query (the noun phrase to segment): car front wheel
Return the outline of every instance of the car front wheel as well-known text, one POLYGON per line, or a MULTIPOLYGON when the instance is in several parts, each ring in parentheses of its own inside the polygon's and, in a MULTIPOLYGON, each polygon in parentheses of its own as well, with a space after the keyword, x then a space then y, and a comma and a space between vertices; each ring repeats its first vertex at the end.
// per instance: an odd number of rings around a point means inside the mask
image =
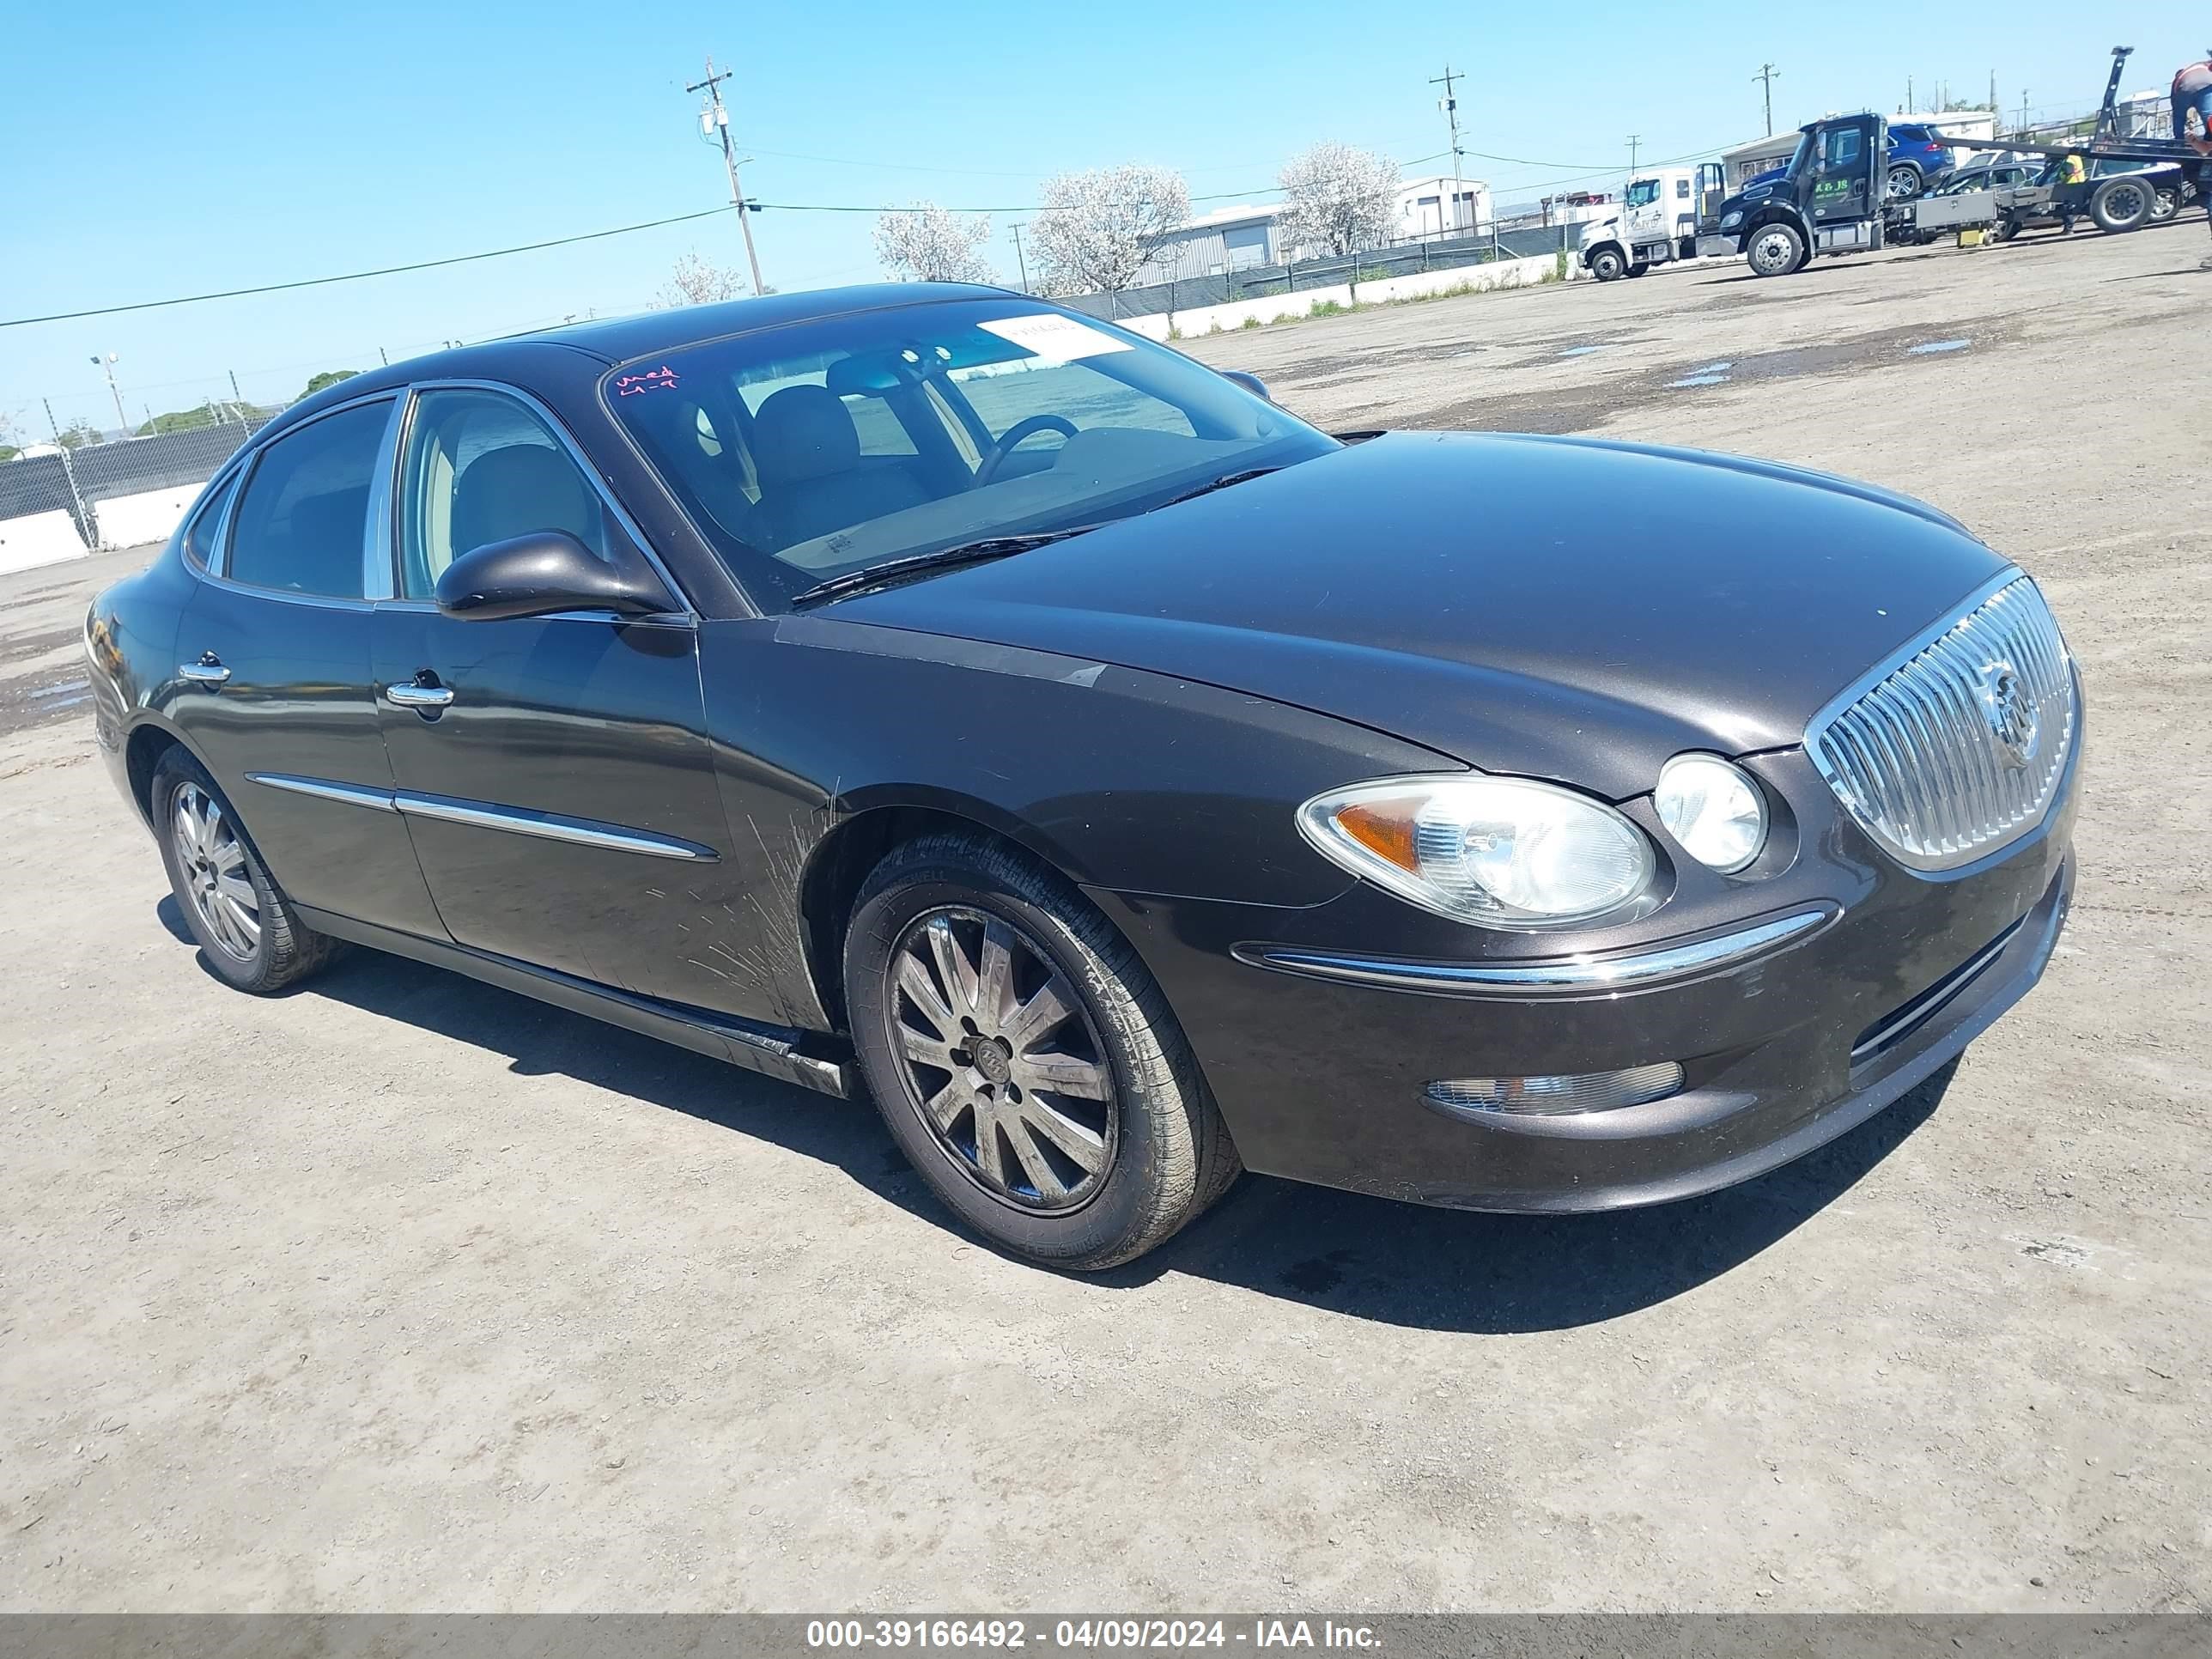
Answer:
POLYGON ((1219 1197, 1240 1170, 1236 1152, 1182 1031, 1142 961, 1069 884, 1010 848, 978 835, 926 836, 895 850, 864 884, 847 932, 844 955, 848 1019, 860 1068, 887 1126, 912 1164, 962 1222, 1009 1253, 1048 1268, 1093 1272, 1130 1261, 1160 1243, 1219 1197))
POLYGON ((180 747, 173 749, 158 763, 149 789, 152 819, 176 901, 193 936, 217 975, 237 988, 259 994, 281 993, 323 966, 343 949, 339 942, 307 928, 269 876, 234 809, 199 763, 180 747))
POLYGON ((1605 247, 1593 254, 1589 263, 1593 276, 1601 282, 1610 282, 1623 276, 1626 269, 1626 262, 1620 252, 1611 247, 1605 247))

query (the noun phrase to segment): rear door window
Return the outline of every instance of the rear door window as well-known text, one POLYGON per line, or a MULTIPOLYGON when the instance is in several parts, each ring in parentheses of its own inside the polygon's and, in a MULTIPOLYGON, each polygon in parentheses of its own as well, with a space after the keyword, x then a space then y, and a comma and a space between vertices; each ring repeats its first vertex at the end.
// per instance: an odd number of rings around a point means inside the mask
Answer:
POLYGON ((210 492, 186 528, 181 547, 185 558, 195 568, 204 570, 213 568, 218 550, 216 544, 224 508, 235 490, 238 476, 234 473, 210 492))
POLYGON ((373 478, 394 402, 386 399, 355 406, 316 420, 271 442, 257 460, 239 497, 224 574, 232 580, 277 592, 356 600, 365 597, 364 562, 373 478))

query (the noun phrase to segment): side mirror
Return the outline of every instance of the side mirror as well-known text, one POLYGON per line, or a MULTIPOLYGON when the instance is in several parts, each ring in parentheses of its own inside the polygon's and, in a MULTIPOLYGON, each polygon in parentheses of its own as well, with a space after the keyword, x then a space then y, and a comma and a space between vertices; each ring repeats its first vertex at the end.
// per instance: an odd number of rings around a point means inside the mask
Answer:
POLYGON ((632 554, 617 564, 599 558, 567 532, 547 530, 482 545, 455 559, 436 582, 435 599, 441 612, 461 620, 491 620, 532 617, 572 610, 607 610, 624 617, 651 614, 675 609, 675 601, 643 560, 632 554))
POLYGON ((1264 382, 1257 376, 1246 371, 1230 369, 1219 371, 1224 376, 1260 398, 1272 403, 1273 399, 1264 382))

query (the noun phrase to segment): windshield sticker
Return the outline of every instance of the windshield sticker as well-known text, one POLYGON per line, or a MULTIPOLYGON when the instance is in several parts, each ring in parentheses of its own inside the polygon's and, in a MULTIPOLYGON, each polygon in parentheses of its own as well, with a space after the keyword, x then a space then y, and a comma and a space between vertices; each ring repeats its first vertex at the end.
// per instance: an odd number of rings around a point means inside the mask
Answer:
POLYGON ((678 377, 672 368, 664 365, 659 368, 637 374, 624 374, 616 380, 614 385, 617 397, 626 397, 656 389, 672 388, 678 384, 678 377))
POLYGON ((1133 349, 1128 343, 1071 317, 1051 314, 1033 314, 981 322, 979 327, 1048 362, 1061 362, 1133 349))

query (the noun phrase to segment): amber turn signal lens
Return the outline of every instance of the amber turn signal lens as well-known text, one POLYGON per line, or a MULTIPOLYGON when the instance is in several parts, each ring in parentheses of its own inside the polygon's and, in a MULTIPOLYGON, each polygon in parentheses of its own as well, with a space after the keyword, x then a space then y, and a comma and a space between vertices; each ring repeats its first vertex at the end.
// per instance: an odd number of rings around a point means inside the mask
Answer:
POLYGON ((1416 799, 1351 804, 1334 813, 1334 820, 1348 836, 1372 853, 1408 872, 1418 872, 1419 864, 1415 844, 1415 819, 1421 802, 1416 799))

